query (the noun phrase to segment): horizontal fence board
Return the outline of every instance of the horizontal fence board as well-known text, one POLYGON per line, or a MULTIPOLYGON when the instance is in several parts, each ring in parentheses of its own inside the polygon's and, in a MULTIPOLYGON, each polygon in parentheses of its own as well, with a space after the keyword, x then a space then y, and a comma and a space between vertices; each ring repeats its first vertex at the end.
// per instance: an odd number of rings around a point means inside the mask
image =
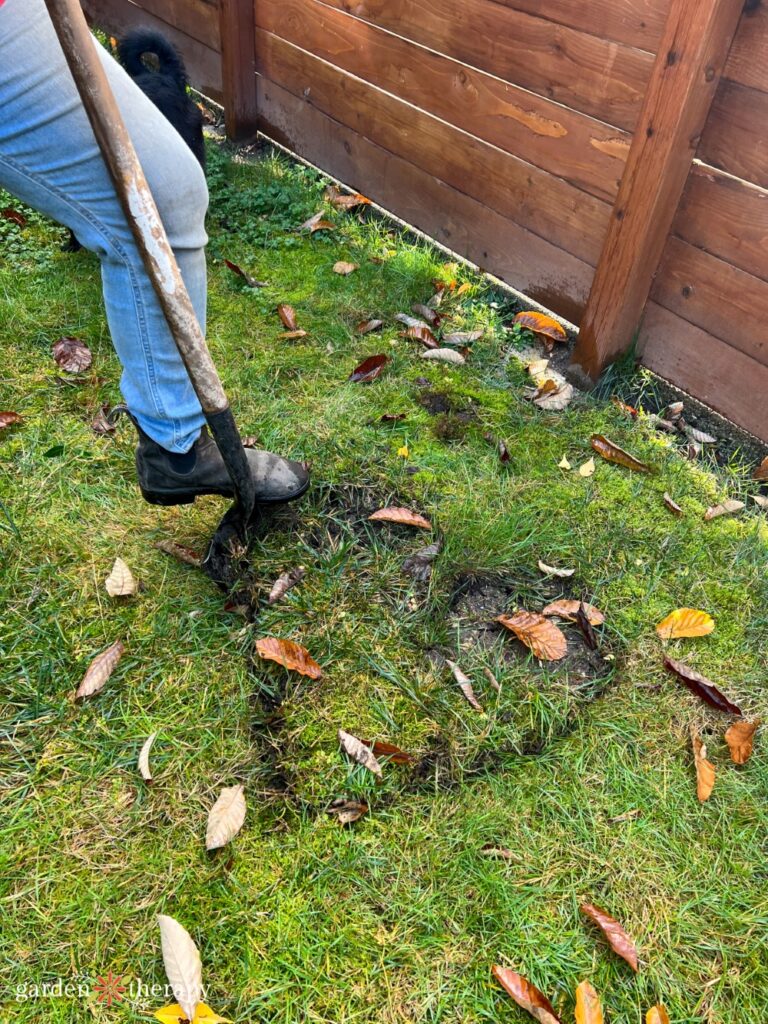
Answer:
POLYGON ((495 0, 500 4, 611 40, 656 53, 671 0, 548 0, 545 6, 540 0, 495 0))
POLYGON ((677 236, 746 272, 768 282, 768 192, 707 167, 694 164, 672 230, 677 236))
POLYGON ((597 262, 610 211, 609 205, 562 180, 474 138, 424 112, 263 30, 257 30, 256 56, 257 70, 264 76, 391 152, 399 155, 541 237, 593 265, 597 262))
MULTIPOLYGON (((672 236, 668 241, 656 276, 652 297, 656 302, 768 367, 768 283, 672 236)), ((764 400, 768 408, 768 394, 764 400)))
POLYGON ((144 16, 157 18, 181 33, 185 34, 215 50, 220 50, 220 41, 218 6, 217 2, 211 3, 206 0, 144 0, 140 3, 133 0, 82 0, 84 9, 98 23, 107 19, 121 18, 126 21, 131 17, 130 27, 142 25, 144 16))
POLYGON ((655 303, 650 303, 646 312, 638 341, 643 364, 664 378, 680 387, 737 424, 768 442, 768 367, 655 303))
POLYGON ((444 245, 530 295, 533 299, 572 321, 579 321, 594 272, 587 264, 528 231, 410 162, 407 158, 393 154, 262 75, 258 80, 261 131, 352 187, 368 194, 374 201, 444 245))
POLYGON ((750 86, 763 91, 768 91, 768 8, 764 1, 753 11, 745 12, 742 17, 725 65, 724 77, 743 85, 750 86))
MULTIPOLYGON (((768 187, 768 93, 727 81, 721 81, 702 138, 697 155, 704 162, 723 169, 729 173, 764 187, 768 187)), ((766 54, 764 59, 768 62, 768 39, 766 39, 766 54)))
POLYGON ((255 6, 257 27, 272 33, 309 52, 490 143, 572 183, 584 190, 611 202, 615 196, 629 146, 629 136, 582 113, 576 112, 352 17, 317 0, 258 0, 255 6))
MULTIPOLYGON (((149 4, 153 11, 156 6, 154 0, 147 0, 147 10, 128 0, 84 0, 83 8, 94 24, 111 34, 118 37, 130 29, 141 27, 151 28, 163 33, 180 51, 183 55, 190 82, 196 89, 218 101, 222 99, 222 80, 220 55, 212 46, 201 42, 150 12, 149 4)), ((214 42, 218 45, 218 35, 214 42)))
POLYGON ((652 54, 514 10, 492 0, 325 0, 330 5, 477 68, 621 128, 631 130, 636 121, 653 62, 652 54))

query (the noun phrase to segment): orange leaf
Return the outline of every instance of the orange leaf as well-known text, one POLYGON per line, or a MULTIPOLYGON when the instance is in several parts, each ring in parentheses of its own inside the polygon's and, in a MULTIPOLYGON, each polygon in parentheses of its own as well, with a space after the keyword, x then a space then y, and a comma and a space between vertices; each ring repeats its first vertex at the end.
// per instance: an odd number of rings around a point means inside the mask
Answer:
POLYGON ((107 682, 125 650, 122 641, 116 641, 91 662, 75 694, 75 700, 90 696, 100 691, 107 682))
POLYGON ((522 976, 511 970, 494 965, 492 969, 493 975, 515 1002, 541 1024, 562 1024, 550 1002, 532 983, 522 976))
MULTIPOLYGON (((546 616, 557 616, 575 622, 582 602, 569 599, 563 599, 551 603, 544 607, 542 614, 546 616)), ((605 620, 604 614, 594 606, 585 602, 583 608, 588 617, 590 624, 594 626, 603 624, 605 620)))
POLYGON ((612 917, 603 910, 590 903, 581 904, 580 910, 601 928, 613 950, 628 962, 635 972, 639 971, 636 947, 634 943, 622 926, 612 917))
POLYGON ((640 461, 604 436, 596 433, 590 440, 592 448, 606 461, 612 462, 634 471, 648 473, 652 472, 651 467, 640 461))
POLYGON ((560 323, 547 315, 534 311, 522 311, 515 316, 514 324, 519 324, 525 329, 541 337, 547 350, 551 351, 555 342, 567 344, 567 334, 560 323))
POLYGON ((368 517, 370 521, 383 521, 406 525, 413 526, 425 529, 431 529, 432 525, 426 518, 406 508, 400 507, 386 507, 375 512, 368 517))
POLYGON ((17 413, 10 411, 2 411, 0 414, 0 429, 4 429, 11 425, 22 422, 22 417, 17 413))
POLYGON ((768 481, 768 457, 767 455, 753 473, 753 479, 760 481, 768 481))
POLYGON ((634 407, 624 402, 616 396, 612 396, 611 401, 619 410, 634 419, 638 418, 638 410, 634 407))
POLYGON ((368 740, 360 740, 364 745, 372 750, 373 754, 377 757, 386 758, 394 764, 400 765, 413 763, 416 759, 410 754, 405 752, 395 745, 385 741, 376 740, 372 742, 368 740))
POLYGON ((522 610, 511 616, 499 616, 496 620, 508 629, 515 633, 519 640, 531 650, 536 657, 542 660, 553 661, 562 659, 567 654, 567 641, 565 636, 558 627, 543 615, 522 610))
POLYGON ((713 790, 715 782, 715 768, 706 758, 707 748, 701 739, 695 726, 691 725, 690 731, 697 779, 697 795, 700 802, 704 802, 708 800, 713 790))
POLYGON ((293 641, 271 637, 265 637, 256 641, 256 651, 263 658, 267 660, 273 660, 287 669, 296 671, 313 679, 319 679, 322 675, 322 670, 306 649, 293 641))
POLYGON ((336 209, 348 211, 360 205, 370 205, 371 201, 361 194, 357 193, 352 195, 336 195, 328 197, 331 205, 336 209))
POLYGON ((298 326, 295 311, 293 307, 284 303, 277 305, 277 312, 280 319, 288 331, 294 331, 298 330, 298 326))
POLYGON ((298 230, 303 231, 307 230, 311 233, 320 230, 335 230, 335 225, 331 222, 324 218, 324 211, 319 211, 300 226, 298 230))
POLYGON ((670 1020, 667 1011, 663 1004, 657 1004, 648 1011, 646 1017, 646 1024, 670 1024, 670 1020))
POLYGON ((0 209, 0 216, 14 223, 23 228, 27 223, 26 217, 18 211, 9 206, 4 208, 0 209))
POLYGON ((725 733, 725 739, 730 751, 732 761, 736 764, 744 765, 751 755, 753 750, 754 735, 760 724, 760 718, 753 721, 740 720, 733 723, 725 733))
POLYGON ((575 1014, 576 1024, 603 1024, 604 1018, 599 996, 593 986, 587 981, 583 981, 576 987, 576 997, 575 1014))
POLYGON ((679 608, 670 613, 667 617, 657 624, 656 630, 661 639, 675 639, 689 637, 697 637, 707 635, 714 631, 715 623, 707 612, 688 608, 679 608))

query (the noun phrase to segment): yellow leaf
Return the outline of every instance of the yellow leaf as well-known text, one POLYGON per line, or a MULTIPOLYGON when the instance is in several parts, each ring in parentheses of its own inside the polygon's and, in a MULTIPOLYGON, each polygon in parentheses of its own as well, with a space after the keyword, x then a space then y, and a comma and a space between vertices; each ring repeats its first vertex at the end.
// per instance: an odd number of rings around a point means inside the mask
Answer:
POLYGON ((568 460, 566 456, 564 455, 561 460, 558 464, 558 468, 566 470, 570 470, 572 467, 568 460))
POLYGON ((715 627, 715 623, 709 614, 703 611, 689 608, 679 608, 672 612, 656 626, 657 633, 663 639, 672 639, 703 636, 713 632, 715 627))
POLYGON ((603 1013, 599 997, 593 986, 587 981, 583 981, 576 987, 576 997, 575 1014, 576 1024, 603 1024, 603 1013))
POLYGON ((706 746, 702 741, 695 726, 691 725, 690 729, 697 781, 697 795, 700 802, 706 802, 711 795, 715 782, 715 769, 711 762, 706 758, 707 750, 706 746))
POLYGON ((670 1024, 669 1017, 667 1012, 663 1004, 658 1004, 647 1011, 646 1024, 670 1024))
POLYGON ((403 445, 403 446, 399 448, 397 452, 398 456, 405 458, 409 458, 409 450, 407 445, 403 445))
POLYGON ((595 463, 594 458, 591 458, 581 466, 580 466, 578 471, 580 476, 585 477, 591 477, 595 471, 595 463))
MULTIPOLYGON (((188 1024, 232 1024, 229 1020, 220 1016, 208 1006, 202 1002, 198 1004, 194 1019, 188 1024)), ((188 1020, 179 1004, 173 1004, 153 1012, 155 1017, 163 1024, 177 1024, 188 1020)))

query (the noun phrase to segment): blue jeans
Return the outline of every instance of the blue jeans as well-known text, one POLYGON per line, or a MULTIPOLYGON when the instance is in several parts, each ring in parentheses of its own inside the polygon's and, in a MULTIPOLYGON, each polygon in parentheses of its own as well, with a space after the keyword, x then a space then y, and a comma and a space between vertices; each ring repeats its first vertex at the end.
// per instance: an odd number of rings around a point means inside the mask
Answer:
MULTIPOLYGON (((6 0, 0 7, 0 185, 34 208, 73 230, 81 243, 99 256, 107 319, 114 346, 122 365, 121 389, 127 405, 147 434, 169 451, 185 452, 194 444, 205 419, 176 348, 118 200, 61 49, 42 0, 6 0)), ((109 54, 93 41, 138 154, 202 328, 206 312, 205 216, 209 199, 201 167, 179 135, 109 54)))

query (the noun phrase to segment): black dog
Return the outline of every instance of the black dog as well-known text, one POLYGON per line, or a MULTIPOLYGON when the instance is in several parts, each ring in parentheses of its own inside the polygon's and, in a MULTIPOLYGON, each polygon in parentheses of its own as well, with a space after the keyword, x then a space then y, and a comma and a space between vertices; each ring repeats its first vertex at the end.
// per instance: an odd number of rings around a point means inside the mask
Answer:
MULTIPOLYGON (((182 57, 173 45, 159 32, 146 29, 139 29, 131 32, 117 44, 117 55, 125 70, 171 124, 186 143, 205 171, 206 164, 202 113, 187 93, 188 80, 182 57)), ((82 246, 71 231, 70 238, 65 247, 66 251, 78 251, 82 246)))

